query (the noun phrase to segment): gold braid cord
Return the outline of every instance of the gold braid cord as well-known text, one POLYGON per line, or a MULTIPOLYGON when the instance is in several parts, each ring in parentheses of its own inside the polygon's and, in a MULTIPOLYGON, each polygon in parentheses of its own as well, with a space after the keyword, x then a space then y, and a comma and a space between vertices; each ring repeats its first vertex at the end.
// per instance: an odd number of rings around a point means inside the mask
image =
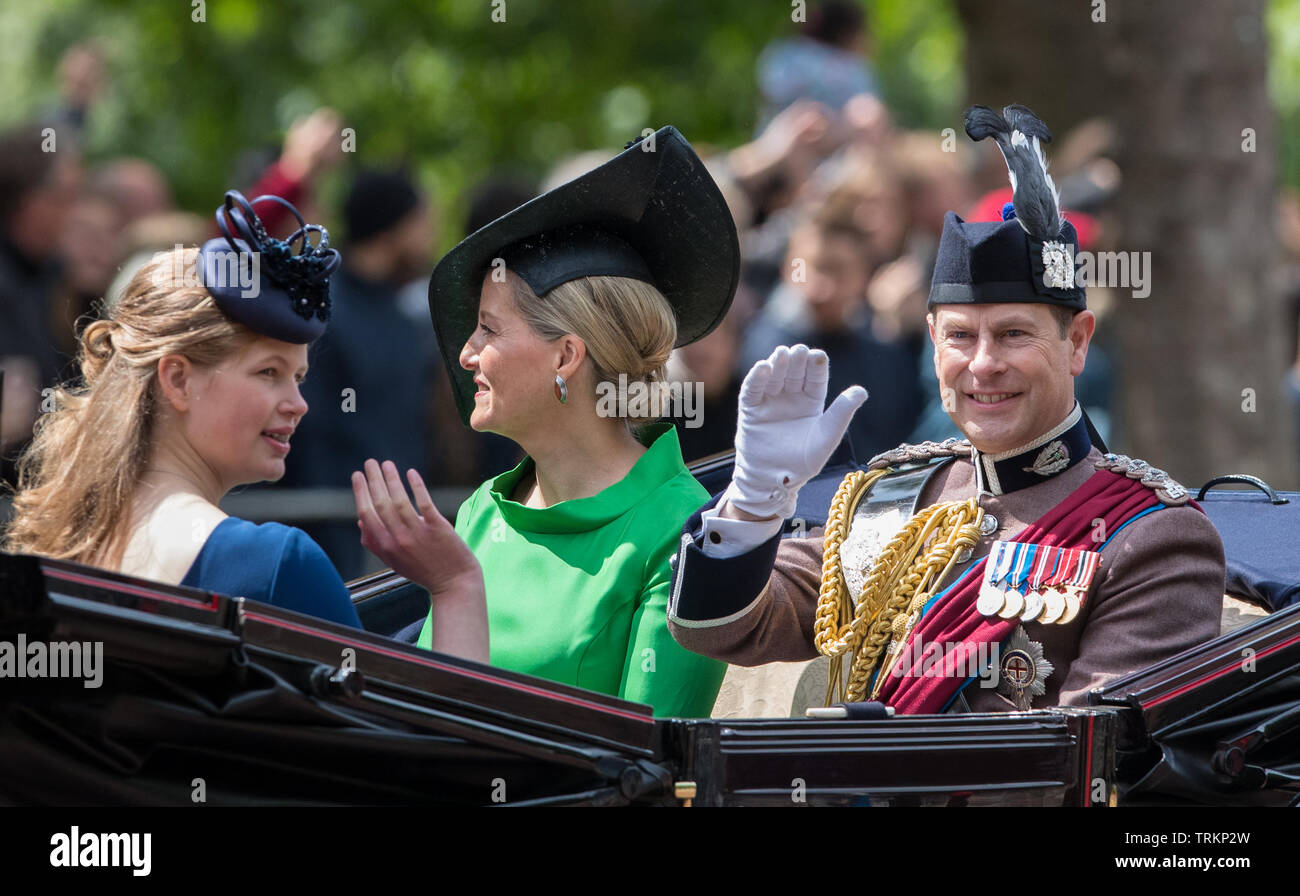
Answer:
POLYGON ((842 699, 852 703, 865 699, 868 680, 882 654, 886 655, 871 695, 878 693, 918 619, 922 607, 947 576, 964 549, 972 549, 979 542, 979 524, 984 514, 975 499, 931 505, 915 514, 873 561, 855 608, 841 566, 840 548, 847 535, 858 504, 880 477, 894 471, 885 468, 868 472, 856 471, 846 476, 832 501, 825 528, 822 579, 814 627, 814 643, 820 653, 832 658, 826 703, 833 703, 842 690, 842 699), (845 654, 850 657, 849 678, 845 686, 842 665, 845 654))

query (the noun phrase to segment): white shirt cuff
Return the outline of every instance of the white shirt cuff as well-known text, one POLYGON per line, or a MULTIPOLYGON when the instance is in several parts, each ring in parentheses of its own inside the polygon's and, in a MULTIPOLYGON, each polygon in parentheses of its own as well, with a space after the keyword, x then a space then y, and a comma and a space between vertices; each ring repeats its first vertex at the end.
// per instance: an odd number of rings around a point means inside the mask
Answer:
POLYGON ((784 521, 779 518, 762 521, 740 520, 720 517, 718 508, 725 502, 725 496, 717 505, 702 513, 702 551, 706 556, 722 559, 738 556, 762 545, 782 530, 784 521))

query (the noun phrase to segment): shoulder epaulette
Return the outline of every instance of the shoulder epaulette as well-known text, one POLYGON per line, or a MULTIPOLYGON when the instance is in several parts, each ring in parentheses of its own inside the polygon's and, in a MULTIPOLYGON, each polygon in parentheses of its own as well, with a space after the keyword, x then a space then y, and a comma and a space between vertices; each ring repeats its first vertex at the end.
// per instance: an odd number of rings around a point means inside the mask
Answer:
POLYGON ((958 457, 970 457, 971 447, 969 440, 950 438, 941 442, 927 441, 917 444, 906 444, 879 454, 872 458, 867 467, 869 471, 902 464, 923 463, 937 458, 958 457))
POLYGON ((1108 453, 1094 463, 1097 469, 1116 473, 1137 481, 1153 490, 1162 503, 1173 506, 1185 505, 1190 499, 1188 490, 1162 470, 1154 467, 1144 461, 1117 454, 1108 453))

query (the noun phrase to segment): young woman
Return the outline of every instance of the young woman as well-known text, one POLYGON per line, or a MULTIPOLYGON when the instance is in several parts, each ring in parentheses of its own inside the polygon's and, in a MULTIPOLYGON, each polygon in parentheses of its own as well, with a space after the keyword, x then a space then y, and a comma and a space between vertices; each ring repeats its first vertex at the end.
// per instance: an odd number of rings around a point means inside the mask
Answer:
MULTIPOLYGON (((402 547, 386 521, 411 512, 395 469, 370 462, 353 477, 365 545, 396 569, 421 582, 436 576, 443 552, 455 554, 467 543, 482 567, 486 588, 493 664, 649 704, 659 716, 708 716, 726 668, 675 644, 665 625, 673 558, 685 520, 709 497, 683 464, 675 429, 650 422, 661 416, 666 362, 673 347, 701 338, 724 317, 737 284, 739 259, 735 227, 717 188, 681 134, 666 127, 599 168, 509 213, 466 239, 440 262, 431 280, 430 301, 436 330, 462 415, 474 429, 499 433, 517 442, 529 456, 518 467, 483 484, 461 507, 453 536, 432 553, 402 547)), ((418 643, 436 646, 441 622, 429 619, 418 643)))
MULTIPOLYGON (((84 384, 56 391, 56 409, 40 419, 33 443, 20 464, 21 477, 5 549, 77 561, 141 577, 249 598, 360 627, 347 589, 320 548, 299 530, 276 523, 256 524, 225 515, 218 503, 231 487, 282 477, 295 428, 308 409, 298 388, 307 371, 307 344, 323 332, 328 313, 328 277, 339 257, 321 229, 308 225, 279 197, 260 197, 252 203, 232 191, 217 216, 225 237, 195 248, 162 253, 136 273, 119 303, 82 333, 80 357, 84 384), (266 199, 287 205, 301 226, 286 242, 269 238, 251 206, 266 199)), ((433 611, 442 624, 435 649, 485 661, 487 647, 481 576, 471 553, 443 551, 438 577, 426 584, 434 593, 433 611)), ((418 475, 411 482, 423 515, 412 535, 419 544, 444 543, 451 527, 435 512, 418 475)))

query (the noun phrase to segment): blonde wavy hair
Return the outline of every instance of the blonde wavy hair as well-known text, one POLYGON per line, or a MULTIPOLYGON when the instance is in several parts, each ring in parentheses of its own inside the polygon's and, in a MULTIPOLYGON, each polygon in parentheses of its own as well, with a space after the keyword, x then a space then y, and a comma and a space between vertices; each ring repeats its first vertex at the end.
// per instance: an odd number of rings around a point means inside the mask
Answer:
MULTIPOLYGON (((667 364, 677 338, 677 320, 670 304, 657 288, 643 281, 615 276, 593 276, 574 279, 556 286, 540 299, 520 276, 508 271, 512 295, 520 315, 538 336, 551 342, 571 333, 582 339, 593 364, 597 382, 616 383, 620 374, 625 375, 629 384, 641 382, 663 394, 668 389, 667 364)), ((634 431, 658 418, 627 417, 626 424, 634 431)), ((666 400, 647 404, 647 408, 666 406, 666 400)))
POLYGON ((138 270, 106 317, 87 326, 81 336, 78 357, 83 383, 62 385, 53 392, 53 408, 38 419, 31 444, 20 459, 18 489, 13 501, 14 515, 3 542, 7 551, 110 566, 120 559, 132 499, 149 459, 158 416, 158 361, 167 354, 180 354, 199 367, 212 367, 236 353, 258 338, 254 332, 224 316, 206 290, 191 278, 177 280, 175 273, 195 270, 197 248, 160 252, 138 270))

